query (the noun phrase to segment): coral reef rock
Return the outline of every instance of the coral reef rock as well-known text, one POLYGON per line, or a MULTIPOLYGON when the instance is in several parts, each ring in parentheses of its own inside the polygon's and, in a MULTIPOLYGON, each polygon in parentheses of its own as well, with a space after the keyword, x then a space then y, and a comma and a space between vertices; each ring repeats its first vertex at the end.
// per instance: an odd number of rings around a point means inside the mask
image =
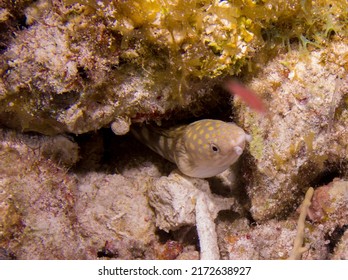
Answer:
POLYGON ((181 117, 177 112, 189 107, 190 114, 197 115, 214 106, 221 97, 212 90, 214 85, 219 85, 223 76, 239 74, 255 55, 269 57, 267 51, 262 54, 266 37, 287 42, 294 38, 307 40, 303 34, 312 37, 321 32, 344 32, 347 23, 339 20, 347 14, 344 4, 331 4, 328 13, 326 0, 313 5, 308 1, 295 0, 289 1, 220 1, 216 0, 192 1, 145 1, 141 0, 109 1, 82 0, 78 1, 45 0, 33 1, 22 0, 15 3, 0 2, 0 36, 3 40, 0 49, 0 123, 24 131, 35 131, 47 134, 67 132, 79 134, 100 129, 122 118, 130 118, 134 123, 146 120, 160 120, 172 116, 181 117))
POLYGON ((251 171, 251 176, 246 177, 246 185, 251 201, 251 212, 254 218, 259 221, 282 215, 299 204, 298 198, 301 193, 321 178, 329 176, 347 176, 348 133, 347 126, 348 117, 347 102, 348 82, 347 75, 348 51, 347 42, 339 41, 329 44, 325 49, 305 50, 295 50, 279 56, 267 64, 257 76, 251 79, 248 86, 268 101, 269 111, 268 115, 258 115, 247 108, 235 98, 235 104, 239 109, 238 121, 245 130, 250 133, 253 139, 250 144, 250 156, 245 159, 245 169, 251 171))
POLYGON ((347 259, 348 175, 348 5, 346 0, 329 1, 279 0, 245 1, 197 0, 76 0, 0 0, 0 259, 286 259, 291 257, 306 259, 347 259), (186 177, 175 170, 176 166, 151 151, 128 135, 132 125, 147 123, 160 125, 164 128, 206 118, 235 122, 253 137, 236 164, 223 174, 207 179, 186 177), (226 80, 230 77, 238 78, 250 106, 257 95, 268 108, 268 114, 258 114, 229 92, 226 80), (308 188, 314 198, 303 198, 308 188))
POLYGON ((104 173, 91 172, 81 175, 71 173, 65 168, 78 160, 76 144, 62 135, 51 137, 36 135, 25 135, 9 131, 0 130, 0 248, 6 253, 2 258, 35 259, 96 259, 99 253, 108 241, 117 251, 112 258, 147 258, 154 258, 150 244, 156 241, 153 213, 148 204, 146 195, 147 185, 144 180, 144 175, 140 178, 133 175, 133 179, 128 179, 120 175, 108 175, 104 173))

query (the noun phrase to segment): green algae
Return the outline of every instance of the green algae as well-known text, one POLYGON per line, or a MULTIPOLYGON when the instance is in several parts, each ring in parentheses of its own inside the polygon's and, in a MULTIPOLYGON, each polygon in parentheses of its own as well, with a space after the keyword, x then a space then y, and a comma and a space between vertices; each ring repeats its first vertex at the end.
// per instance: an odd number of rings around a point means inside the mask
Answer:
MULTIPOLYGON (((138 45, 137 49, 138 55, 130 61, 136 64, 147 65, 155 53, 161 52, 166 54, 167 71, 158 74, 159 79, 166 79, 169 73, 173 78, 173 93, 174 97, 182 92, 190 78, 197 77, 201 79, 205 77, 213 78, 223 75, 234 75, 240 73, 241 69, 255 53, 255 49, 262 47, 266 43, 289 46, 291 40, 297 39, 305 49, 310 45, 318 47, 321 42, 333 32, 337 33, 344 32, 346 26, 347 4, 343 1, 332 2, 323 0, 314 2, 301 0, 281 1, 272 0, 258 1, 226 1, 192 0, 188 1, 178 0, 166 1, 162 0, 146 0, 119 1, 105 0, 101 1, 91 0, 82 0, 77 2, 93 8, 95 15, 105 20, 109 29, 122 37, 122 50, 134 49, 134 45, 138 45)), ((64 0, 64 4, 71 5, 77 1, 64 0)))

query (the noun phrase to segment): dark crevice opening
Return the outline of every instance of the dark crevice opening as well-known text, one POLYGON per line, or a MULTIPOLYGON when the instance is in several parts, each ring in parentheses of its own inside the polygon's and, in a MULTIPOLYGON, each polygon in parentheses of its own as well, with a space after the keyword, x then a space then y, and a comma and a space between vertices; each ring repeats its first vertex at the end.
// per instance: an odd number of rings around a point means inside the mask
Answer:
POLYGON ((332 233, 328 233, 325 237, 325 239, 330 241, 327 245, 328 250, 330 254, 334 253, 334 251, 337 245, 341 239, 343 235, 348 228, 348 224, 341 226, 337 226, 332 233))
POLYGON ((340 177, 342 175, 338 166, 333 164, 331 164, 329 165, 309 183, 309 186, 311 186, 315 188, 326 185, 330 183, 336 178, 340 177))

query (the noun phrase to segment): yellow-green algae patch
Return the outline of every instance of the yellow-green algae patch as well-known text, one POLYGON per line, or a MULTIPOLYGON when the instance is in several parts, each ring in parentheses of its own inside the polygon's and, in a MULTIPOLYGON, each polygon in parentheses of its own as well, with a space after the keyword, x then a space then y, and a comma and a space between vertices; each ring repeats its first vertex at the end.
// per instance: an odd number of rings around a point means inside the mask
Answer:
MULTIPOLYGON (((195 116, 203 112, 194 110, 198 100, 217 97, 213 93, 213 86, 220 83, 223 76, 241 74, 244 66, 248 65, 250 72, 260 68, 282 48, 297 40, 303 45, 303 49, 325 45, 334 34, 345 37, 347 28, 347 3, 343 1, 305 1, 301 0, 283 1, 268 0, 264 1, 214 1, 202 0, 142 1, 138 0, 128 1, 94 0, 76 1, 40 0, 28 5, 18 16, 26 19, 22 27, 17 29, 15 38, 7 36, 0 57, 1 70, 0 79, 0 118, 5 125, 26 130, 33 130, 48 134, 64 132, 81 133, 96 130, 109 125, 119 117, 128 117, 133 121, 158 120, 184 108, 195 116), (256 60, 264 63, 252 63, 256 60)), ((14 21, 4 15, 4 27, 11 25, 8 29, 1 30, 0 35, 10 32, 14 21)), ((3 6, 2 14, 12 14, 9 6, 3 6)))

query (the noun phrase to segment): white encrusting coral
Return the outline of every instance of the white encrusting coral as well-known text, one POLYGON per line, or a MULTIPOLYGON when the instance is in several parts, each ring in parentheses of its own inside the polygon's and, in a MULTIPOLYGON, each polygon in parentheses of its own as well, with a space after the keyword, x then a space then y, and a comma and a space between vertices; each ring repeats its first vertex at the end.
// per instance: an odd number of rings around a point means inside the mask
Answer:
POLYGON ((156 215, 156 225, 161 229, 168 231, 174 231, 185 226, 196 226, 200 243, 201 253, 200 259, 219 259, 220 257, 215 226, 215 220, 219 212, 223 210, 227 210, 233 208, 240 209, 240 207, 234 198, 224 198, 213 195, 210 191, 208 182, 202 179, 187 177, 179 174, 175 171, 167 177, 162 177, 155 181, 153 186, 149 191, 150 204, 155 209, 156 215))

